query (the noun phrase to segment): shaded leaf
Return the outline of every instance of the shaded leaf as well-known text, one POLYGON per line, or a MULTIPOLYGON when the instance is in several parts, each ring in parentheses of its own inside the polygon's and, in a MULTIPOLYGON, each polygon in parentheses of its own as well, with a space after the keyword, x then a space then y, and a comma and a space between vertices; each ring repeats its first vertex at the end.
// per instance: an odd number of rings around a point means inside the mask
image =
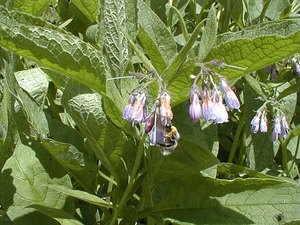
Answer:
POLYGON ((141 213, 141 217, 148 215, 155 215, 160 214, 166 219, 176 222, 194 224, 242 224, 259 223, 272 224, 277 222, 275 215, 279 213, 283 212, 287 221, 293 220, 297 219, 299 214, 300 194, 299 185, 283 181, 272 179, 262 179, 256 178, 246 179, 222 180, 202 177, 198 175, 192 175, 190 176, 182 177, 164 182, 157 180, 153 189, 154 205, 153 207, 141 213))
POLYGON ((54 161, 49 156, 40 145, 36 143, 31 147, 21 144, 17 144, 13 154, 6 162, 2 170, 1 177, 0 197, 2 206, 6 208, 9 218, 14 221, 22 217, 23 224, 27 224, 24 219, 32 220, 32 224, 39 224, 43 221, 46 222, 45 218, 38 216, 42 220, 34 221, 32 219, 34 210, 26 207, 33 204, 39 204, 54 208, 60 209, 66 205, 66 195, 58 194, 48 189, 48 185, 55 184, 59 184, 66 187, 71 187, 70 179, 61 167, 54 161))
POLYGON ((47 8, 52 1, 52 0, 16 0, 12 1, 7 1, 7 7, 11 10, 16 10, 21 11, 26 13, 31 14, 35 16, 41 16, 43 11, 47 8))
POLYGON ((57 192, 62 193, 89 203, 102 207, 109 208, 113 208, 113 206, 111 204, 95 195, 90 194, 84 191, 77 190, 73 190, 68 188, 64 186, 58 185, 49 185, 49 188, 56 191, 57 192))

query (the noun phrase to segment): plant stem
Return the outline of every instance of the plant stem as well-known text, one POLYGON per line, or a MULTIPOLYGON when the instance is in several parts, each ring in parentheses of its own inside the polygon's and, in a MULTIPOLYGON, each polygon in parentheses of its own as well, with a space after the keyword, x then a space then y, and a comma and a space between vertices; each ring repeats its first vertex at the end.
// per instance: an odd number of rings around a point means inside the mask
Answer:
POLYGON ((288 167, 287 154, 287 148, 285 142, 280 138, 279 138, 282 150, 282 163, 283 169, 287 176, 287 177, 291 177, 290 172, 288 167))
POLYGON ((135 162, 131 173, 130 176, 129 182, 123 195, 119 202, 118 206, 116 208, 113 213, 112 218, 109 224, 111 225, 115 225, 117 221, 119 215, 122 210, 123 210, 124 206, 125 205, 129 195, 131 192, 134 186, 135 180, 136 182, 136 177, 140 166, 141 160, 144 150, 144 136, 143 134, 143 138, 140 139, 135 160, 135 162))
POLYGON ((240 136, 242 131, 242 127, 243 128, 246 115, 245 110, 243 110, 241 117, 239 121, 237 130, 235 135, 234 138, 230 151, 230 154, 228 159, 228 163, 232 163, 234 157, 237 149, 238 148, 238 144, 240 140, 240 136))

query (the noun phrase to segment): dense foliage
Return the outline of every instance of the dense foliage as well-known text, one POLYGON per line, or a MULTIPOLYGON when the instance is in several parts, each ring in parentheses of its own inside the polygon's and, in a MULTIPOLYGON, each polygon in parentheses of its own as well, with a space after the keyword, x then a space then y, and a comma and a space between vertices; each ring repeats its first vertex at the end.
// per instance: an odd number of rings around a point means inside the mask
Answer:
POLYGON ((296 0, 208 0, 204 1, 164 0, 13 0, 0 0, 0 95, 1 99, 0 122, 0 224, 32 225, 73 224, 227 224, 296 224, 300 222, 300 189, 299 185, 300 129, 298 92, 300 88, 300 21, 299 16, 300 2, 296 0), (177 127, 176 132, 167 137, 157 131, 168 132, 177 127))

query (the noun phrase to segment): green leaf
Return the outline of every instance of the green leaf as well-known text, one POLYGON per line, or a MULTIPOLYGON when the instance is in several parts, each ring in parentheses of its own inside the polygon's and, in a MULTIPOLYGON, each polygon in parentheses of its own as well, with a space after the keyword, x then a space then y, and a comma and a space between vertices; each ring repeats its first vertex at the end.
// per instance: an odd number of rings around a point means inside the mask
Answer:
POLYGON ((44 214, 52 218, 53 218, 62 225, 83 225, 82 223, 77 220, 72 216, 66 212, 62 210, 57 209, 35 204, 36 205, 31 205, 27 207, 29 207, 35 209, 44 214))
POLYGON ((72 4, 73 4, 87 17, 90 21, 91 22, 95 22, 98 11, 97 12, 98 6, 98 0, 72 0, 72 4))
POLYGON ((72 145, 68 143, 63 143, 53 140, 44 138, 46 139, 42 139, 42 143, 49 152, 63 167, 67 169, 70 174, 74 176, 83 187, 90 192, 94 190, 94 187, 96 176, 98 169, 97 165, 91 161, 86 154, 80 152, 77 148, 72 145))
POLYGON ((202 177, 198 175, 190 175, 192 176, 181 177, 163 182, 157 181, 154 186, 153 192, 153 207, 145 211, 140 213, 140 217, 151 215, 160 215, 164 218, 176 222, 194 224, 245 224, 256 223, 273 224, 277 223, 276 214, 283 213, 286 221, 296 220, 299 215, 300 197, 300 190, 297 184, 286 182, 282 180, 252 178, 246 179, 222 180, 202 177))
POLYGON ((294 19, 296 20, 285 20, 277 22, 271 22, 263 24, 259 26, 254 26, 235 33, 227 33, 218 37, 217 46, 213 48, 206 58, 206 62, 214 59, 227 63, 225 64, 233 65, 245 68, 245 70, 230 67, 216 68, 217 71, 229 79, 234 79, 259 69, 261 69, 267 66, 291 55, 297 52, 300 46, 300 20, 294 19))
POLYGON ((67 196, 62 194, 58 194, 48 189, 48 186, 52 184, 59 184, 66 187, 71 187, 70 177, 65 172, 47 153, 38 143, 33 142, 31 147, 18 143, 14 150, 14 154, 7 160, 2 170, 0 180, 1 178, 0 197, 2 206, 7 210, 8 217, 18 224, 18 219, 22 217, 23 224, 39 224, 43 221, 47 224, 46 216, 36 215, 33 209, 27 208, 30 205, 35 204, 39 204, 53 208, 61 209, 66 206, 70 208, 72 205, 66 203, 67 196), (38 216, 39 220, 33 220, 34 216, 38 216), (31 223, 23 222, 27 220, 32 222, 31 223))
POLYGON ((105 90, 105 86, 104 65, 100 52, 90 45, 84 42, 78 38, 69 34, 48 28, 19 23, 12 26, 9 23, 10 16, 1 17, 0 24, 0 45, 20 55, 28 58, 50 69, 63 74, 76 80, 100 92, 105 90))
POLYGON ((105 1, 104 10, 104 42, 105 48, 113 73, 113 77, 117 76, 123 76, 128 62, 128 45, 127 40, 123 32, 121 32, 122 29, 126 32, 125 0, 109 0, 105 1))
POLYGON ((172 36, 167 28, 157 15, 153 12, 149 6, 141 0, 139 0, 137 5, 138 9, 138 22, 140 26, 140 30, 138 36, 144 50, 150 59, 157 72, 160 73, 164 70, 169 63, 171 58, 177 54, 176 44, 172 36))
POLYGON ((41 16, 43 11, 47 8, 52 1, 53 0, 16 0, 10 1, 11 0, 7 1, 7 7, 11 10, 16 10, 20 11, 36 16, 41 16))
POLYGON ((212 5, 210 9, 208 17, 204 30, 202 34, 201 40, 199 44, 199 50, 198 59, 200 62, 204 60, 206 56, 211 50, 215 43, 217 38, 217 34, 218 24, 216 15, 216 11, 214 5, 212 5))
POLYGON ((35 68, 33 69, 25 70, 16 72, 15 75, 19 85, 22 88, 34 99, 36 103, 40 106, 44 105, 44 102, 47 94, 49 82, 46 74, 39 68, 35 68))
POLYGON ((106 208, 114 208, 111 204, 95 195, 90 194, 84 191, 77 190, 73 190, 68 188, 64 186, 58 185, 49 185, 48 187, 53 190, 55 190, 55 191, 81 200, 89 203, 95 205, 106 208))
POLYGON ((199 23, 193 32, 185 46, 181 49, 179 53, 172 58, 172 60, 168 66, 161 75, 164 80, 169 83, 169 86, 177 77, 177 72, 180 67, 186 58, 189 52, 192 48, 194 44, 197 39, 199 33, 202 27, 202 25, 203 24, 199 23))

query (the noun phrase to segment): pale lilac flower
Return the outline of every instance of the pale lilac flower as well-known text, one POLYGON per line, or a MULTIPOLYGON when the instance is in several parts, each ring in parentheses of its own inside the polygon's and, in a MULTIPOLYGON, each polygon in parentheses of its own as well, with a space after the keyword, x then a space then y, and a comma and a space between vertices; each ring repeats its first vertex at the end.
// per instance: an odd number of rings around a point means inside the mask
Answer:
POLYGON ((267 132, 268 128, 267 122, 268 122, 267 118, 267 114, 265 110, 264 109, 261 116, 260 127, 260 132, 267 132))
POLYGON ((189 114, 192 119, 192 120, 194 123, 198 121, 199 121, 200 118, 202 113, 201 111, 200 100, 200 94, 198 89, 196 85, 193 85, 190 92, 190 99, 189 114))
POLYGON ((163 92, 160 97, 159 103, 160 105, 159 112, 161 120, 163 126, 166 126, 171 124, 171 121, 173 117, 173 114, 171 109, 170 100, 170 96, 167 92, 163 92))
POLYGON ((128 120, 129 120, 130 116, 131 118, 133 106, 135 99, 135 94, 131 94, 129 98, 128 103, 125 107, 124 111, 123 112, 123 119, 128 120))
POLYGON ((220 94, 218 95, 217 96, 216 110, 215 112, 216 116, 215 121, 217 123, 221 123, 228 122, 228 114, 224 105, 223 102, 222 96, 220 94))
POLYGON ((216 104, 214 100, 210 95, 210 94, 209 90, 205 87, 203 91, 202 97, 203 101, 202 106, 202 113, 205 120, 208 121, 211 119, 214 120, 216 119, 216 104))
POLYGON ((145 121, 146 117, 146 98, 145 93, 142 93, 140 92, 136 94, 131 94, 128 103, 125 108, 123 112, 123 117, 124 119, 134 123, 135 124, 137 124, 145 121))
POLYGON ((298 63, 296 58, 293 58, 292 61, 292 68, 295 75, 300 76, 300 64, 298 63))
POLYGON ((239 101, 237 97, 230 87, 227 83, 225 79, 221 77, 219 78, 220 82, 220 85, 223 92, 225 96, 225 100, 226 104, 229 108, 231 110, 235 109, 239 109, 240 105, 239 101))
POLYGON ((275 118, 274 126, 271 137, 272 141, 277 141, 278 139, 278 135, 281 134, 281 120, 278 115, 275 118))
POLYGON ((286 138, 288 134, 289 130, 289 126, 285 115, 283 114, 281 117, 281 130, 280 135, 282 138, 286 138))
POLYGON ((251 121, 250 123, 251 125, 251 130, 253 133, 257 133, 258 132, 260 123, 261 111, 259 110, 251 121))

